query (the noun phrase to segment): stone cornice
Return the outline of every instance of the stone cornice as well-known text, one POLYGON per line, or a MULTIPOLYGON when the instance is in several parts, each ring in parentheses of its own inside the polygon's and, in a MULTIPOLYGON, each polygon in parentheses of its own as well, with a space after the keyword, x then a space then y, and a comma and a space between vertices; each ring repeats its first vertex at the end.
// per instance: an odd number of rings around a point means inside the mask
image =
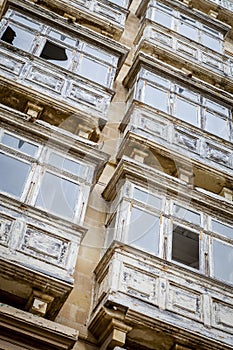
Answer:
POLYGON ((22 346, 29 342, 33 349, 48 349, 55 348, 58 350, 67 350, 72 349, 78 338, 78 331, 69 327, 65 326, 59 324, 11 307, 7 305, 1 304, 0 309, 0 320, 1 328, 6 335, 5 339, 9 338, 9 345, 11 341, 22 346))

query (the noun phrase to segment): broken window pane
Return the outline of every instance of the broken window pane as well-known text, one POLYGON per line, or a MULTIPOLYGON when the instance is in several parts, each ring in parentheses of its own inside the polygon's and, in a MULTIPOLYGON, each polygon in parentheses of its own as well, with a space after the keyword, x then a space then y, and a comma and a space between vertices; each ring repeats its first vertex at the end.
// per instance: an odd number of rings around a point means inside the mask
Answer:
POLYGON ((79 194, 79 185, 66 179, 60 177, 52 173, 46 172, 43 177, 38 197, 36 201, 36 206, 42 207, 42 208, 59 215, 65 217, 69 218, 73 218, 77 201, 79 194))
POLYGON ((193 211, 183 207, 176 204, 174 204, 174 215, 179 218, 184 220, 195 224, 200 225, 200 214, 197 213, 193 211))
POLYGON ((232 246, 217 240, 213 240, 213 265, 214 273, 213 271, 214 277, 215 277, 224 281, 228 282, 233 283, 233 248, 232 246))
POLYGON ((17 150, 30 156, 35 156, 36 153, 38 149, 38 146, 36 146, 28 142, 21 140, 21 139, 9 134, 5 133, 4 132, 1 142, 6 145, 17 150))
POLYGON ((78 74, 97 83, 107 86, 108 82, 109 67, 99 62, 95 61, 92 59, 87 57, 83 57, 81 64, 78 70, 78 74))
POLYGON ((47 40, 43 49, 40 55, 40 57, 45 59, 55 64, 66 68, 68 66, 68 62, 72 54, 73 53, 69 50, 47 40))
POLYGON ((173 231, 172 250, 172 260, 182 263, 190 267, 197 269, 199 269, 199 235, 185 228, 174 225, 173 231))
POLYGON ((168 91, 164 90, 152 86, 148 84, 145 87, 144 98, 144 102, 149 105, 162 111, 167 112, 168 105, 167 92, 168 91))
POLYGON ((25 184, 29 174, 30 169, 30 165, 26 163, 12 157, 6 155, 2 153, 0 153, 0 190, 4 192, 6 192, 15 196, 19 198, 22 194, 24 187, 25 184))
POLYGON ((31 33, 25 29, 19 27, 13 24, 11 24, 11 25, 7 27, 1 38, 3 41, 15 46, 16 47, 25 51, 29 52, 34 38, 34 34, 31 33))
POLYGON ((159 217, 134 207, 133 206, 131 213, 129 230, 128 235, 127 243, 131 245, 139 248, 145 251, 153 254, 158 255, 159 249, 160 225, 160 221, 159 217))
POLYGON ((226 225, 220 222, 213 220, 212 221, 212 229, 213 231, 225 236, 231 239, 233 239, 233 227, 231 226, 226 225))
POLYGON ((134 199, 138 200, 142 202, 157 208, 160 209, 162 204, 162 199, 151 194, 145 191, 143 191, 139 189, 135 188, 134 191, 134 199))

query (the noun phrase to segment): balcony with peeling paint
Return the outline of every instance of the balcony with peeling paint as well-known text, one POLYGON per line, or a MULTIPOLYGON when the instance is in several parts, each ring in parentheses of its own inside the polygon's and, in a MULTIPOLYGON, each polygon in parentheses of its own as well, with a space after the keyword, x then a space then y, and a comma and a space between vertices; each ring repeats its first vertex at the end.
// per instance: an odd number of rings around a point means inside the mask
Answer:
MULTIPOLYGON (((31 11, 31 5, 27 3, 23 12, 13 7, 8 10, 1 22, 0 35, 1 43, 0 58, 1 91, 3 103, 24 112, 25 108, 24 100, 35 101, 37 105, 41 104, 50 119, 52 114, 54 119, 58 119, 55 124, 62 123, 66 117, 65 113, 70 115, 81 114, 86 121, 86 125, 91 129, 106 124, 109 104, 114 95, 113 86, 114 80, 120 67, 123 63, 127 50, 110 39, 106 39, 79 25, 71 26, 65 19, 57 18, 57 22, 49 13, 47 18, 40 22, 32 17, 26 15, 26 11, 31 11), (12 89, 15 93, 15 99, 11 99, 12 89), (58 114, 54 106, 57 106, 58 114)), ((39 15, 41 11, 37 10, 35 14, 39 15)))
POLYGON ((156 57, 167 63, 175 66, 181 69, 184 68, 191 74, 214 84, 226 85, 232 92, 233 62, 232 58, 224 53, 224 38, 231 28, 230 26, 205 14, 200 15, 200 11, 196 11, 196 18, 195 15, 195 10, 191 10, 183 6, 174 8, 171 3, 165 4, 161 2, 151 0, 146 7, 143 2, 136 13, 141 20, 141 26, 135 42, 136 48, 136 54, 142 52, 153 57, 156 57))
POLYGON ((176 164, 185 163, 187 168, 191 170, 195 178, 194 180, 195 185, 217 193, 221 192, 223 186, 230 187, 233 164, 232 131, 232 102, 230 94, 219 94, 217 89, 210 85, 193 78, 192 82, 178 70, 170 67, 158 60, 149 61, 147 56, 141 54, 137 58, 134 65, 124 81, 129 90, 127 111, 120 126, 121 138, 117 155, 118 161, 124 155, 134 158, 137 152, 142 152, 142 162, 156 168, 161 167, 167 174, 178 176, 176 164))
POLYGON ((110 210, 106 222, 106 241, 102 259, 95 270, 95 285, 94 302, 89 329, 101 343, 108 340, 110 345, 115 341, 113 333, 107 335, 105 330, 116 329, 125 337, 125 346, 156 348, 165 350, 176 349, 175 344, 180 344, 181 348, 188 349, 196 348, 212 350, 231 349, 233 345, 232 339, 233 329, 233 294, 232 290, 233 278, 232 269, 233 247, 233 207, 232 202, 197 188, 188 187, 181 179, 175 179, 158 170, 154 170, 136 160, 125 157, 119 162, 117 169, 103 193, 104 198, 110 203, 110 210))
POLYGON ((133 0, 83 0, 61 1, 57 0, 53 1, 47 0, 46 4, 53 7, 55 11, 62 10, 65 16, 70 16, 70 19, 75 20, 82 24, 86 25, 95 30, 108 35, 112 37, 116 40, 120 38, 124 30, 125 24, 129 11, 129 7, 132 1, 133 0))
POLYGON ((108 158, 106 154, 98 150, 95 143, 54 127, 43 121, 30 121, 27 115, 1 105, 0 110, 1 127, 0 132, 0 165, 1 169, 0 188, 0 280, 1 302, 29 311, 49 319, 54 319, 73 288, 73 276, 80 244, 87 230, 83 227, 85 214, 90 191, 93 185, 97 181, 108 158))

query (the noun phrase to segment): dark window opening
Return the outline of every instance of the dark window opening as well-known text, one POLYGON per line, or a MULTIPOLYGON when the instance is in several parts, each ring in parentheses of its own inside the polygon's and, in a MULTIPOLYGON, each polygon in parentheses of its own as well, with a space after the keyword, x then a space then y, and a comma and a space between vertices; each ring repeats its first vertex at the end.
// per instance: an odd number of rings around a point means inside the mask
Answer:
POLYGON ((2 40, 8 43, 13 45, 13 42, 16 36, 16 32, 9 26, 8 26, 2 36, 1 39, 2 40))
POLYGON ((45 45, 40 55, 40 57, 41 57, 47 60, 64 61, 68 60, 67 54, 66 53, 66 49, 59 46, 49 41, 46 41, 45 45))
POLYGON ((172 253, 172 259, 178 262, 182 263, 186 265, 194 268, 199 269, 199 235, 193 232, 188 230, 188 229, 177 226, 173 229, 172 253))

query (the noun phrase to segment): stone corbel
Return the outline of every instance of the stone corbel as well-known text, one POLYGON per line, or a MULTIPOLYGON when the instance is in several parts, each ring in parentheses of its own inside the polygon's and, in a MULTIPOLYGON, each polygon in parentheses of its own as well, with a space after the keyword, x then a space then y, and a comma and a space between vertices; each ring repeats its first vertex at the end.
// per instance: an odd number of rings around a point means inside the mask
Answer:
POLYGON ((191 348, 178 344, 176 344, 170 349, 173 350, 191 350, 191 348))
POLYGON ((141 162, 139 163, 144 163, 146 156, 147 158, 149 154, 147 153, 149 152, 145 152, 140 150, 136 148, 134 148, 130 156, 137 161, 141 162))
POLYGON ((178 173, 178 178, 183 181, 190 185, 193 185, 193 179, 194 175, 192 169, 187 169, 181 166, 179 168, 178 166, 177 175, 178 173))
POLYGON ((230 189, 226 187, 223 187, 221 193, 220 191, 220 195, 224 197, 228 200, 233 201, 233 190, 230 189))
POLYGON ((38 118, 42 112, 43 111, 43 107, 37 105, 30 102, 28 102, 26 106, 25 112, 29 117, 29 121, 35 122, 38 118))
POLYGON ((49 305, 50 304, 53 302, 54 299, 55 298, 42 292, 33 290, 33 291, 27 303, 26 308, 28 311, 32 313, 40 316, 43 317, 45 316, 47 311, 48 311, 49 305))
POLYGON ((118 348, 125 344, 126 338, 127 333, 132 329, 131 327, 126 325, 124 322, 114 319, 112 319, 108 325, 106 329, 101 338, 101 342, 102 344, 100 348, 100 350, 118 349, 122 349, 123 348, 118 348))

